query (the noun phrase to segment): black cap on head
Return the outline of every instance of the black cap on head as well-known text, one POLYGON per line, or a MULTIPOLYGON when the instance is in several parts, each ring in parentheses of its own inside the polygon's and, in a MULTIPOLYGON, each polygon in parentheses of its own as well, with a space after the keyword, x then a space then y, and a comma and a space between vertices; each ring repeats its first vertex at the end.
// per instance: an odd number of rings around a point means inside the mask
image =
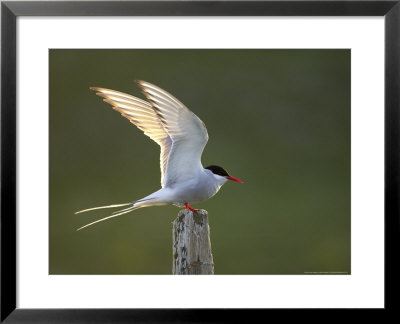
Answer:
POLYGON ((219 166, 213 165, 209 166, 208 166, 204 169, 207 169, 211 171, 215 174, 226 177, 229 176, 228 172, 226 170, 219 166))

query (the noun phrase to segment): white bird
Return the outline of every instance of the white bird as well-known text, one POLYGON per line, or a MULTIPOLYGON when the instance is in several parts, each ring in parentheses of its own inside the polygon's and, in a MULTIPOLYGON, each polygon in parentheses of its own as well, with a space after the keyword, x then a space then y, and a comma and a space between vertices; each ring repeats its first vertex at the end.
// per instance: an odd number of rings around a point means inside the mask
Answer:
POLYGON ((95 87, 90 88, 107 103, 113 106, 113 108, 135 125, 160 146, 161 189, 141 199, 128 203, 96 207, 75 212, 80 213, 105 208, 111 208, 125 206, 129 207, 115 212, 109 216, 80 227, 79 230, 105 220, 130 212, 139 208, 171 204, 197 212, 198 210, 189 205, 206 200, 215 195, 226 181, 230 180, 242 183, 242 181, 229 175, 227 171, 221 167, 213 165, 203 168, 201 161, 201 156, 208 139, 208 134, 204 123, 182 103, 166 91, 150 83, 143 81, 136 81, 148 101, 143 100, 125 93, 103 88, 95 87))

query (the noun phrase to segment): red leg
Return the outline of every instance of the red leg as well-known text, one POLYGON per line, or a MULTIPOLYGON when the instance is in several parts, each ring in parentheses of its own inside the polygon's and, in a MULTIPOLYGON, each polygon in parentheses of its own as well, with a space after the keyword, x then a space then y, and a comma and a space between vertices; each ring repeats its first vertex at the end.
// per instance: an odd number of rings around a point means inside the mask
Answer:
POLYGON ((199 209, 195 209, 190 206, 187 204, 185 204, 186 209, 188 209, 196 213, 198 213, 199 209))

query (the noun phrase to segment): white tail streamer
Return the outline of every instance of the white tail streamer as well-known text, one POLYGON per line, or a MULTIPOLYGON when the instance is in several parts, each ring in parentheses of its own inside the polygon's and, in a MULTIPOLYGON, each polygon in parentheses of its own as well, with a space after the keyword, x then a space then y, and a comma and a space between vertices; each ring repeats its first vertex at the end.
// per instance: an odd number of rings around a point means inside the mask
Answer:
POLYGON ((122 210, 111 215, 100 219, 85 225, 77 229, 77 231, 95 224, 112 218, 128 213, 132 211, 146 206, 132 206, 132 207, 122 210))
POLYGON ((117 204, 105 206, 95 207, 75 212, 75 214, 83 213, 86 212, 100 209, 113 208, 125 206, 132 204, 133 203, 124 203, 122 204, 117 204))

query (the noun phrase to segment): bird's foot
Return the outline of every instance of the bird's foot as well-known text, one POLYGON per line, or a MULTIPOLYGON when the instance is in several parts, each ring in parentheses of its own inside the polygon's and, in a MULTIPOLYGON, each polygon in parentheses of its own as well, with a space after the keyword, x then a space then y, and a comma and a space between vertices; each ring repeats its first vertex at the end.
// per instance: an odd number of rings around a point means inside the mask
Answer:
POLYGON ((197 209, 193 208, 187 204, 185 204, 186 209, 190 210, 196 213, 197 214, 200 210, 201 209, 197 209))

